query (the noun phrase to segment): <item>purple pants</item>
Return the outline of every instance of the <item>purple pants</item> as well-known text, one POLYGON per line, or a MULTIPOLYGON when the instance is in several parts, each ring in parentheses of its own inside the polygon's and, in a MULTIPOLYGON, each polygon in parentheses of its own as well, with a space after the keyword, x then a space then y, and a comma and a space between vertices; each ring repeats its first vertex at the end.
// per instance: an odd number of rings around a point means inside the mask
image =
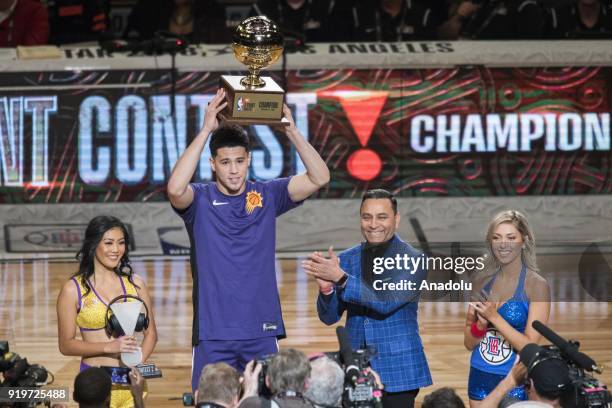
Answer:
POLYGON ((192 370, 192 391, 197 389, 201 372, 204 366, 211 363, 224 362, 242 372, 249 361, 260 358, 268 354, 278 353, 278 347, 277 340, 274 336, 261 338, 244 340, 201 340, 197 346, 193 347, 192 370))

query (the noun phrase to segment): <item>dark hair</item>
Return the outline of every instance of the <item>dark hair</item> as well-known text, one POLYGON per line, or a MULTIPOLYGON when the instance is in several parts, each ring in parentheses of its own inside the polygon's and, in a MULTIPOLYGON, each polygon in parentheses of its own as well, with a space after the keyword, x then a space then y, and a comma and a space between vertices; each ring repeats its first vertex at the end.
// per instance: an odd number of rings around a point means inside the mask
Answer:
POLYGON ((569 376, 569 367, 562 359, 547 357, 548 351, 543 351, 539 353, 543 358, 538 363, 532 365, 528 373, 527 377, 533 381, 533 385, 538 395, 548 400, 552 401, 561 398, 566 391, 572 388, 567 386, 572 382, 569 376))
POLYGON ((366 199, 389 199, 392 205, 394 214, 397 214, 397 201, 394 195, 388 191, 384 189, 373 189, 366 191, 362 197, 360 209, 366 199))
POLYGON ((244 147, 248 153, 250 151, 249 140, 247 133, 242 127, 234 124, 223 124, 213 131, 211 135, 210 145, 211 157, 216 157, 218 149, 226 147, 244 147))
POLYGON ((75 379, 74 384, 73 399, 78 402, 80 407, 103 407, 110 396, 112 384, 110 375, 104 369, 97 367, 90 367, 78 374, 75 379))
POLYGON ((130 236, 124 223, 116 217, 108 216, 97 216, 90 221, 86 229, 84 239, 81 248, 76 255, 76 258, 79 262, 79 270, 72 276, 80 279, 81 283, 85 288, 85 296, 91 291, 88 280, 94 273, 94 262, 96 250, 104 234, 109 230, 113 228, 120 228, 123 233, 125 241, 125 251, 115 271, 117 275, 127 277, 130 283, 139 288, 133 281, 133 271, 129 259, 129 252, 130 236))
POLYGON ((425 397, 421 408, 464 408, 465 406, 461 398, 457 395, 453 389, 448 387, 444 387, 433 392, 425 397))

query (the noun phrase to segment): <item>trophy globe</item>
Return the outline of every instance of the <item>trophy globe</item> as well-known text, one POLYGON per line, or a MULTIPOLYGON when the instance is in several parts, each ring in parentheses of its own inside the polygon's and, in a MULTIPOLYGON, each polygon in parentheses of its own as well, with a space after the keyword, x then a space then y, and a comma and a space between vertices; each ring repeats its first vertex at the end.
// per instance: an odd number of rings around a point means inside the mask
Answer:
POLYGON ((235 58, 248 68, 248 76, 226 75, 221 75, 221 87, 225 88, 228 107, 219 114, 226 121, 241 124, 264 124, 287 125, 288 123, 282 120, 282 112, 285 96, 284 90, 270 77, 261 77, 261 70, 270 66, 279 60, 283 54, 284 44, 284 39, 278 26, 266 16, 254 16, 243 20, 237 27, 233 35, 232 47, 235 58))

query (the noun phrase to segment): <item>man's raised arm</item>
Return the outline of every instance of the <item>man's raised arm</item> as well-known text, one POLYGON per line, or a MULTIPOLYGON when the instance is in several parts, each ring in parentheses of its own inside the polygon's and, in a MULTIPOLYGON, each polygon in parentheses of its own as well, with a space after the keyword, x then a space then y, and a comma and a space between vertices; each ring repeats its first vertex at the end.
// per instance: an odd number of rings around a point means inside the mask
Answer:
POLYGON ((183 209, 188 207, 193 201, 193 190, 189 184, 193 176, 210 133, 217 129, 219 125, 217 115, 228 103, 224 102, 225 94, 224 89, 219 89, 211 101, 206 109, 204 123, 202 128, 196 137, 183 153, 174 166, 173 170, 167 185, 167 193, 170 201, 173 206, 178 209, 183 209))
POLYGON ((283 108, 284 117, 291 123, 285 129, 285 133, 296 149, 306 168, 306 173, 298 175, 292 177, 288 185, 288 192, 292 201, 296 202, 304 200, 329 182, 330 178, 330 173, 328 167, 319 154, 314 148, 300 133, 296 126, 290 110, 286 104, 283 108))

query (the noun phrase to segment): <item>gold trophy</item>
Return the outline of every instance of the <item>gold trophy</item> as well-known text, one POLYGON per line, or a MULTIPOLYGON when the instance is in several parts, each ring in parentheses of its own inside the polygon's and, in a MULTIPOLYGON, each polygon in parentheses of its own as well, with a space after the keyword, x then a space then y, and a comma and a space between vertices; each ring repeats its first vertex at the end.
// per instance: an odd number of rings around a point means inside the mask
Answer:
POLYGON ((256 16, 245 19, 239 24, 234 33, 232 47, 236 59, 248 67, 250 73, 246 77, 230 75, 221 75, 221 86, 226 90, 227 107, 219 114, 223 120, 233 123, 244 124, 257 124, 288 125, 287 121, 282 119, 282 110, 284 102, 285 92, 271 77, 260 77, 260 70, 273 64, 283 55, 284 39, 277 25, 271 20, 265 16, 256 16))

